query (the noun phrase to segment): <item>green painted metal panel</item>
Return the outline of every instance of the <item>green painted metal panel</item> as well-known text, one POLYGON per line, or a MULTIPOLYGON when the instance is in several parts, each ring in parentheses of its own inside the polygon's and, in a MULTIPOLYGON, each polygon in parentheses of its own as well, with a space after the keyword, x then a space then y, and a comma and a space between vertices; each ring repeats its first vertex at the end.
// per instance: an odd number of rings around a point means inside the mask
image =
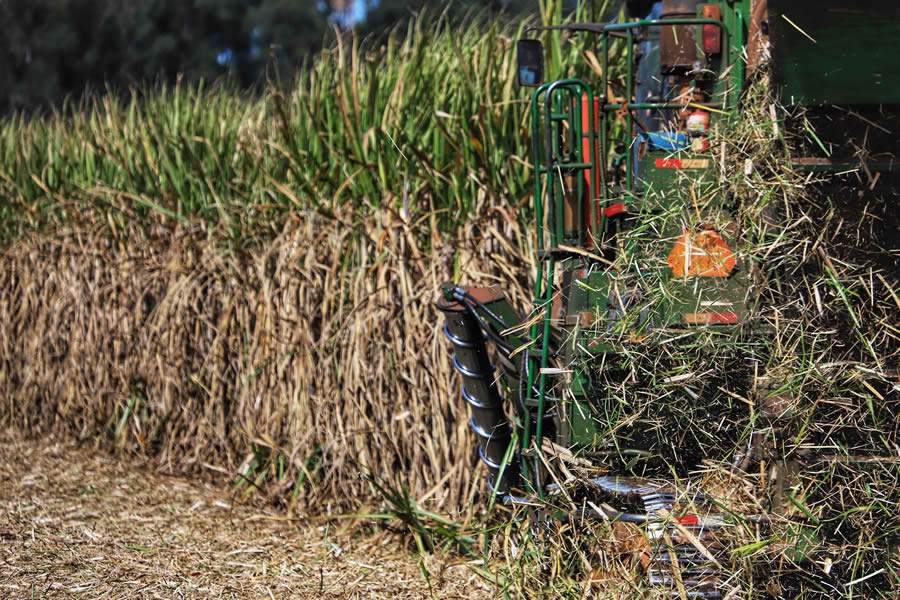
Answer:
MULTIPOLYGON (((686 150, 675 152, 651 150, 640 159, 640 182, 642 190, 641 210, 647 213, 661 213, 673 210, 691 213, 693 208, 686 203, 691 196, 689 189, 693 187, 695 196, 713 198, 703 209, 703 220, 716 226, 722 238, 737 255, 738 264, 733 275, 727 278, 694 278, 682 279, 671 274, 666 256, 646 257, 641 261, 648 265, 656 264, 660 270, 660 279, 669 285, 665 300, 657 305, 656 326, 685 326, 684 315, 694 313, 733 313, 739 322, 745 322, 749 312, 746 301, 747 290, 750 286, 748 264, 729 229, 737 227, 738 217, 729 206, 727 199, 718 189, 715 179, 714 162, 709 153, 696 153, 686 150)), ((674 248, 677 238, 684 233, 678 219, 668 219, 668 228, 661 231, 661 239, 668 240, 667 250, 674 248)))
MULTIPOLYGON (((740 251, 731 238, 738 219, 728 210, 731 203, 718 189, 712 153, 689 150, 674 152, 644 148, 638 153, 630 152, 636 131, 628 117, 623 128, 611 127, 621 106, 605 103, 598 127, 602 142, 600 156, 584 156, 582 135, 592 136, 593 131, 581 131, 581 95, 588 95, 587 106, 593 106, 591 91, 579 81, 569 80, 543 85, 532 98, 531 113, 534 139, 536 240, 541 261, 535 281, 535 309, 547 311, 532 325, 530 338, 536 342, 527 355, 522 402, 528 413, 520 424, 520 448, 524 451, 547 434, 557 443, 588 453, 598 451, 612 440, 606 424, 617 420, 618 413, 628 407, 601 385, 600 372, 617 368, 610 356, 633 344, 640 344, 647 329, 675 328, 682 330, 732 324, 745 319, 749 266, 743 259, 728 277, 676 278, 670 275, 669 257, 686 227, 721 230, 722 236, 736 254, 740 251), (568 189, 576 188, 575 199, 584 197, 583 170, 600 161, 605 163, 616 141, 624 148, 613 169, 619 176, 614 184, 599 186, 599 200, 604 208, 617 201, 627 204, 632 218, 616 222, 616 231, 630 231, 663 214, 684 213, 684 220, 672 216, 655 244, 636 248, 627 237, 620 247, 609 241, 602 249, 590 244, 583 231, 566 230, 562 206, 568 189), (610 301, 611 292, 640 298, 641 291, 626 273, 614 284, 615 270, 609 272, 605 265, 569 253, 559 245, 580 247, 590 254, 609 256, 621 251, 633 257, 643 273, 658 272, 660 285, 665 287, 667 301, 623 315, 618 309, 624 302, 610 301), (703 225, 694 222, 699 198, 703 199, 703 225), (569 366, 562 374, 548 368, 552 356, 556 364, 569 366), (574 174, 576 186, 565 179, 574 174)), ((708 105, 715 105, 712 121, 733 110, 744 84, 743 64, 740 59, 747 34, 749 0, 722 0, 723 52, 709 61, 710 69, 723 75, 698 77, 696 84, 704 88, 708 105)), ((631 41, 636 33, 661 23, 642 21, 611 26, 631 41)), ((635 70, 633 44, 623 44, 630 62, 621 74, 633 89, 635 70)), ((592 231, 605 231, 607 220, 591 209, 592 231)), ((673 110, 682 106, 630 104, 632 110, 673 110)), ((665 24, 713 25, 719 22, 695 18, 665 24)), ((601 38, 601 64, 608 65, 609 37, 601 38)), ((543 467, 524 460, 523 471, 536 476, 543 467)), ((575 223, 584 223, 583 205, 579 203, 575 223)), ((601 79, 598 89, 607 90, 609 82, 601 79)))
POLYGON ((896 0, 769 0, 769 25, 772 44, 774 81, 784 103, 792 105, 823 105, 828 104, 855 105, 900 103, 900 61, 898 57, 900 34, 900 3, 896 0))

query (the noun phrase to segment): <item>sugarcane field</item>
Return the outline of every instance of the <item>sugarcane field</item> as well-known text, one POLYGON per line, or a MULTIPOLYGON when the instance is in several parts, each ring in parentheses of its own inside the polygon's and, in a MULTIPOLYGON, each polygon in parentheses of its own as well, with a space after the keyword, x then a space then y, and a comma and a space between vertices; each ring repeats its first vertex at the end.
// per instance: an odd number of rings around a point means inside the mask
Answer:
POLYGON ((0 0, 0 598, 218 598, 900 600, 900 3, 887 0, 142 0, 0 0))

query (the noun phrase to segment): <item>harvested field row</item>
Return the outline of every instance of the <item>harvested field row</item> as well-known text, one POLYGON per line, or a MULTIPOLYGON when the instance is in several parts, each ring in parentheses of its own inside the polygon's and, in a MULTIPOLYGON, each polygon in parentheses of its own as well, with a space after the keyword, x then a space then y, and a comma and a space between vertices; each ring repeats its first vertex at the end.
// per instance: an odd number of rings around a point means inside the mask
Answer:
POLYGON ((463 565, 432 557, 425 560, 433 576, 429 584, 422 576, 416 558, 397 548, 391 537, 354 535, 351 529, 291 520, 198 480, 188 481, 154 472, 154 466, 145 461, 123 460, 67 443, 23 442, 17 433, 0 432, 0 476, 5 482, 0 490, 0 596, 6 598, 165 598, 182 597, 255 598, 422 598, 434 595, 443 598, 491 597, 483 582, 463 565))

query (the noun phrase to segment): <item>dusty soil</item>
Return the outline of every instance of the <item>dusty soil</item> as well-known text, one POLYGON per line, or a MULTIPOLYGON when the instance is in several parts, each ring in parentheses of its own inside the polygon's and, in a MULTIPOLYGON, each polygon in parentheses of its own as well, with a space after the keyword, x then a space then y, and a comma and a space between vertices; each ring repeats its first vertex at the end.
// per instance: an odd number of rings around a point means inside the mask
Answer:
POLYGON ((429 586, 419 567, 419 558, 398 547, 396 539, 381 535, 361 535, 341 526, 292 520, 261 505, 238 501, 233 494, 211 483, 159 475, 150 465, 51 440, 25 441, 8 432, 0 432, 0 598, 388 598, 491 598, 490 589, 459 560, 428 557, 424 563, 432 578, 429 586))

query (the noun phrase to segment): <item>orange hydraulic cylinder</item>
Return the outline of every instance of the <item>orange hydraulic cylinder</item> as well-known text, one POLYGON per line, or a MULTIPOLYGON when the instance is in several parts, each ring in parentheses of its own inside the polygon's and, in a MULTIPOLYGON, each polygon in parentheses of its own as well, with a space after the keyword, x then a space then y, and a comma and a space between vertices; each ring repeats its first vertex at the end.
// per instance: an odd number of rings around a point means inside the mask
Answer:
POLYGON ((600 152, 599 138, 598 134, 600 129, 600 99, 595 96, 593 109, 594 121, 593 126, 590 122, 590 115, 589 102, 587 94, 582 94, 582 120, 581 127, 583 133, 590 131, 593 135, 582 139, 582 153, 585 161, 589 162, 592 156, 597 156, 597 162, 592 169, 584 170, 585 188, 584 209, 585 229, 593 234, 593 237, 600 237, 601 231, 591 231, 591 206, 596 210, 596 222, 599 227, 603 217, 601 202, 594 202, 600 195, 602 159, 600 152), (591 142, 595 147, 596 153, 592 155, 591 148, 591 142))

